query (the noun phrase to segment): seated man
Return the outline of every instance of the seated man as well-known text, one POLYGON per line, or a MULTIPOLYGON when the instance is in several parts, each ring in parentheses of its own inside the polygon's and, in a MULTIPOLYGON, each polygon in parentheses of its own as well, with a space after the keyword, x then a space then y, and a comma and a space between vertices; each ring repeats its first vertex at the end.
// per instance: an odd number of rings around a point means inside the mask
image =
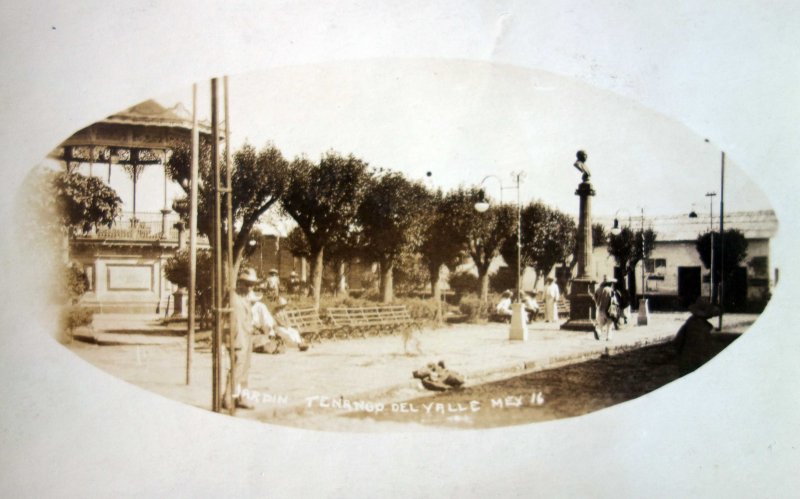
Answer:
POLYGON ((302 338, 298 330, 290 326, 290 322, 286 313, 286 307, 288 303, 284 297, 279 297, 275 308, 275 314, 274 318, 275 322, 274 332, 283 339, 286 344, 298 347, 300 351, 306 351, 309 347, 302 338))
POLYGON ((247 300, 251 307, 253 323, 253 351, 261 353, 278 353, 277 345, 274 340, 277 337, 274 331, 275 323, 274 319, 268 309, 262 301, 263 295, 251 290, 246 297, 247 300))
POLYGON ((534 321, 539 310, 539 306, 536 300, 534 293, 530 292, 526 292, 523 304, 528 315, 528 322, 532 322, 534 321))
POLYGON ((511 303, 512 305, 512 292, 509 290, 505 290, 501 296, 501 299, 496 306, 495 312, 498 316, 507 317, 512 317, 511 303))

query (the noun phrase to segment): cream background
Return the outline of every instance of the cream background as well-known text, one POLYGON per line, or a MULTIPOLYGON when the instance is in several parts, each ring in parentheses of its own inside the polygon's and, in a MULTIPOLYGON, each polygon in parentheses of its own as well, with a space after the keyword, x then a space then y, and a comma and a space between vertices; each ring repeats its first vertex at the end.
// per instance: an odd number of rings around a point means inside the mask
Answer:
POLYGON ((797 266, 794 260, 797 167, 800 64, 797 6, 787 2, 609 2, 602 9, 589 2, 383 2, 370 5, 356 2, 89 2, 4 3, 2 26, 2 188, 0 220, 9 227, 14 194, 25 173, 53 146, 76 129, 127 105, 209 77, 274 66, 380 57, 431 57, 493 61, 553 71, 615 92, 680 121, 726 150, 769 197, 782 224, 773 251, 781 266, 781 282, 766 313, 746 335, 700 371, 643 398, 583 417, 530 426, 492 430, 403 434, 333 434, 286 429, 240 421, 187 407, 136 389, 89 366, 46 337, 51 315, 37 310, 31 278, 37 269, 24 266, 12 239, 3 239, 2 334, 0 338, 1 414, 0 488, 5 496, 310 496, 333 497, 385 496, 506 497, 549 493, 560 496, 636 497, 792 495, 797 489, 798 448, 798 335, 789 319, 796 318, 797 266))

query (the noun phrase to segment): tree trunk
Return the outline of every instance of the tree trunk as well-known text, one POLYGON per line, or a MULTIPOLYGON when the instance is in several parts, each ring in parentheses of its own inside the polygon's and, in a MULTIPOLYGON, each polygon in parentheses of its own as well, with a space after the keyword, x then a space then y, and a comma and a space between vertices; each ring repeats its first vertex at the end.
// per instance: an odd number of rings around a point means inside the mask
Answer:
POLYGON ((479 276, 480 290, 480 297, 481 303, 486 304, 488 301, 489 285, 489 281, 488 268, 482 268, 482 267, 478 269, 479 276))
POLYGON ((380 265, 381 273, 381 287, 382 303, 390 303, 394 300, 393 291, 393 261, 388 260, 386 261, 381 261, 380 265))
POLYGON ((343 261, 338 262, 336 266, 337 270, 337 281, 336 290, 337 294, 343 296, 347 296, 348 292, 346 270, 346 263, 343 259, 343 261))
POLYGON ((312 252, 312 270, 311 281, 313 289, 313 296, 315 308, 319 309, 321 293, 323 270, 323 261, 324 248, 319 248, 315 254, 313 249, 312 252))
POLYGON ((435 319, 440 322, 444 319, 443 315, 441 295, 441 288, 440 271, 441 267, 434 269, 429 268, 430 274, 432 297, 432 299, 437 306, 435 319))

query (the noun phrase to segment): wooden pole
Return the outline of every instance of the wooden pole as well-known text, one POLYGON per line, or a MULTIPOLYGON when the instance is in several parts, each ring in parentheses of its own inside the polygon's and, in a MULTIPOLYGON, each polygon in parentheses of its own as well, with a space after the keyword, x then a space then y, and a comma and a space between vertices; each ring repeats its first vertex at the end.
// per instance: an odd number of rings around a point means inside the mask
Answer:
MULTIPOLYGON (((236 290, 236 278, 233 265, 233 233, 234 229, 232 199, 232 159, 230 133, 229 96, 228 77, 224 75, 223 80, 224 114, 225 126, 224 132, 225 136, 226 185, 224 192, 226 200, 227 224, 227 238, 226 243, 228 290, 228 322, 229 326, 228 347, 230 358, 229 389, 233 394, 236 387, 235 372, 235 351, 233 343, 233 335, 232 298, 236 290)), ((235 412, 235 403, 230 403, 229 410, 232 416, 235 412)), ((251 348, 247 344, 245 348, 251 348)))
POLYGON ((223 287, 221 229, 220 169, 219 160, 219 124, 217 94, 217 87, 218 81, 215 77, 211 82, 212 148, 212 167, 214 171, 214 191, 215 199, 214 222, 214 292, 214 328, 212 346, 212 368, 213 372, 212 403, 212 410, 219 413, 221 409, 221 350, 222 328, 222 291, 223 287))
POLYGON ((724 226, 724 188, 725 166, 725 152, 722 150, 721 158, 720 213, 720 268, 719 291, 719 302, 720 312, 718 320, 718 331, 722 329, 724 309, 724 274, 725 270, 724 261, 725 249, 724 226))
POLYGON ((190 186, 189 243, 189 286, 187 332, 186 385, 191 384, 191 377, 192 357, 194 346, 196 310, 196 298, 197 228, 198 182, 199 156, 199 133, 197 115, 197 84, 193 84, 192 89, 192 140, 190 186))

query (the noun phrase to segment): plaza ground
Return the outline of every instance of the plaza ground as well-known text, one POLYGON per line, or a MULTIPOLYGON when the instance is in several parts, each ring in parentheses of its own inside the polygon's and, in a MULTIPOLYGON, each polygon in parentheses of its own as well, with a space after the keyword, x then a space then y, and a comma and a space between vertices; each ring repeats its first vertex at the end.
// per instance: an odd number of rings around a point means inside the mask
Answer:
MULTIPOLYGON (((454 324, 435 329, 425 329, 418 335, 423 354, 415 356, 405 355, 400 335, 319 342, 306 352, 290 349, 279 355, 253 354, 249 383, 254 410, 237 410, 235 417, 253 419, 269 423, 323 430, 367 431, 408 430, 448 427, 488 427, 531 422, 583 414, 639 396, 680 376, 670 361, 670 349, 658 346, 671 340, 689 313, 655 313, 647 326, 628 326, 616 332, 612 341, 596 341, 591 333, 558 330, 557 325, 538 322, 529 325, 529 341, 509 341, 507 324, 454 324), (440 360, 467 379, 464 390, 434 395, 413 378, 411 371, 440 360), (595 381, 599 372, 616 373, 621 382, 599 386, 595 381)), ((75 354, 101 369, 128 382, 171 399, 209 410, 211 406, 211 354, 201 347, 193 352, 191 384, 186 386, 186 340, 180 325, 162 326, 154 316, 96 315, 94 330, 67 345, 75 354)), ((714 333, 722 348, 755 321, 756 315, 726 315, 722 333, 714 333)))

